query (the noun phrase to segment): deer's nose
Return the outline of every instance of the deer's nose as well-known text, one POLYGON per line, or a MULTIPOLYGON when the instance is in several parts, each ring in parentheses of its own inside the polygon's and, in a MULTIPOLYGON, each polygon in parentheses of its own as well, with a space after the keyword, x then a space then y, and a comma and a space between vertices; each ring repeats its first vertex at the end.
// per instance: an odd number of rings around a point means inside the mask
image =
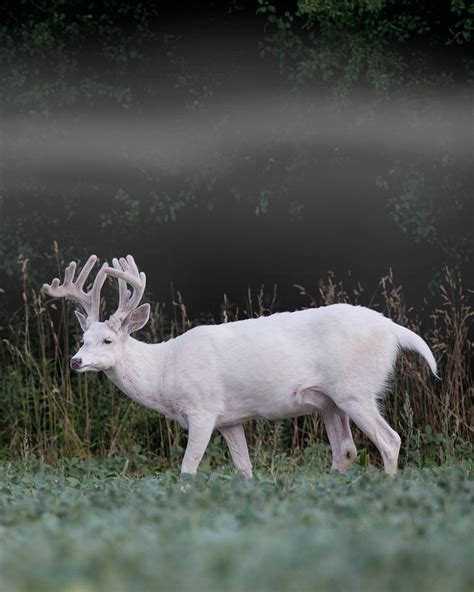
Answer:
POLYGON ((72 357, 70 361, 70 365, 71 369, 76 370, 80 368, 82 364, 82 359, 78 357, 72 357))

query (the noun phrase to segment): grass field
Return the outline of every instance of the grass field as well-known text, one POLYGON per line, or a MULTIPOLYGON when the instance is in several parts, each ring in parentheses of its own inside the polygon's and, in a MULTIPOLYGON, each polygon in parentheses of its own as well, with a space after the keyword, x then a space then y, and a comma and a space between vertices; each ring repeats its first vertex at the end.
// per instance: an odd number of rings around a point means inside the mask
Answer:
POLYGON ((296 466, 283 462, 257 469, 253 483, 241 482, 226 465, 217 471, 205 471, 193 481, 179 481, 176 472, 160 472, 145 463, 139 467, 120 458, 100 462, 64 461, 54 468, 36 463, 4 463, 0 465, 0 590, 7 592, 28 591, 40 592, 203 591, 369 591, 465 592, 474 590, 474 484, 468 464, 424 469, 405 467, 393 481, 371 467, 356 466, 343 475, 328 472, 326 467, 308 460, 296 466))

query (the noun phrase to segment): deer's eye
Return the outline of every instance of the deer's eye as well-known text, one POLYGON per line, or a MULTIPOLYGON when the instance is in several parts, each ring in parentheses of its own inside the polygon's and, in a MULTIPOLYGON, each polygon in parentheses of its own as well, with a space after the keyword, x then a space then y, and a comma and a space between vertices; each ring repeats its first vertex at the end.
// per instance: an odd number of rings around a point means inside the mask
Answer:
POLYGON ((111 344, 112 342, 112 340, 107 338, 103 340, 103 343, 106 344, 111 344))

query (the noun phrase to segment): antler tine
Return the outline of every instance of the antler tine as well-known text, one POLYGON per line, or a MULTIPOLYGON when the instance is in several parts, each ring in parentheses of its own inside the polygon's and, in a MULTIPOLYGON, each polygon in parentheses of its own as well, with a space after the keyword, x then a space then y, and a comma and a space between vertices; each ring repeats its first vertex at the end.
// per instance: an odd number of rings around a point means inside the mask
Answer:
MULTIPOLYGON (((119 292, 119 300, 118 309, 122 309, 125 306, 131 295, 130 291, 127 288, 127 284, 125 280, 118 278, 119 292)), ((117 258, 114 258, 112 261, 113 267, 120 272, 123 271, 121 266, 117 258)))
POLYGON ((77 265, 78 264, 74 261, 73 261, 65 268, 64 281, 63 283, 65 287, 68 286, 68 287, 72 285, 73 279, 76 271, 77 265))
POLYGON ((84 266, 79 275, 76 281, 76 286, 80 289, 82 289, 85 283, 85 282, 89 275, 97 260, 97 258, 95 255, 91 255, 84 266))
POLYGON ((112 263, 114 267, 106 267, 105 271, 107 274, 117 278, 119 282, 119 305, 113 317, 122 320, 126 318, 138 305, 143 295, 146 285, 146 277, 144 273, 139 271, 133 257, 129 255, 127 258, 114 259, 112 263), (132 294, 126 289, 126 283, 133 287, 133 292, 132 294))
MULTIPOLYGON (((105 281, 107 277, 105 270, 107 268, 108 264, 105 262, 102 266, 97 274, 92 287, 89 293, 90 297, 91 306, 90 311, 88 315, 89 320, 100 320, 100 305, 101 291, 105 281)), ((78 277, 78 281, 76 284, 80 281, 78 277)))
POLYGON ((77 263, 73 261, 69 263, 65 270, 63 283, 61 286, 59 278, 54 278, 50 285, 46 284, 43 285, 43 291, 47 294, 54 297, 62 297, 79 303, 84 309, 88 317, 88 321, 98 320, 100 309, 100 292, 107 275, 105 271, 107 264, 105 263, 99 271, 89 292, 84 292, 83 287, 91 271, 97 260, 96 255, 92 255, 88 258, 75 283, 74 278, 77 267, 77 263))

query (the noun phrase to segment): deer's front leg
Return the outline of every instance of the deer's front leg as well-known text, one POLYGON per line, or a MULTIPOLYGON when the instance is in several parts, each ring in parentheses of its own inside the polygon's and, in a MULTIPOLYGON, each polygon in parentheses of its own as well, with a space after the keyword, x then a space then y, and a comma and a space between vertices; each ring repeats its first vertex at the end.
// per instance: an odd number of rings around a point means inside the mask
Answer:
POLYGON ((210 417, 201 417, 194 420, 189 420, 188 440, 186 449, 181 468, 181 474, 186 474, 195 475, 211 437, 215 423, 215 419, 210 417))
POLYGON ((252 479, 252 467, 250 459, 244 431, 242 423, 237 425, 227 426, 219 428, 219 430, 227 443, 232 459, 237 470, 245 479, 252 479))

